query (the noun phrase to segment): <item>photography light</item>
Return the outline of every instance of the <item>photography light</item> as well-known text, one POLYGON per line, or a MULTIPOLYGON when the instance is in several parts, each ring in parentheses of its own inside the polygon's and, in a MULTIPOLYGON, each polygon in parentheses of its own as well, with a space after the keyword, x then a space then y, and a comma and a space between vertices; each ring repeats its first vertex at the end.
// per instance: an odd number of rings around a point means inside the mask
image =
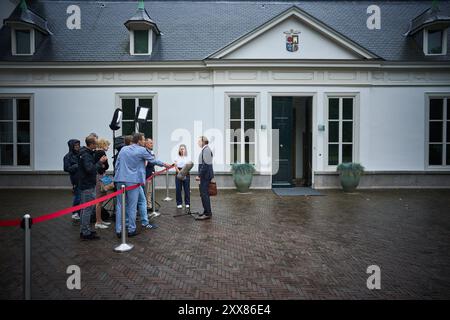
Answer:
POLYGON ((146 122, 149 112, 150 108, 146 107, 139 106, 137 107, 136 118, 136 122, 142 123, 146 122))
POLYGON ((120 127, 123 111, 119 108, 116 108, 111 122, 109 126, 111 130, 115 131, 121 128, 120 127))

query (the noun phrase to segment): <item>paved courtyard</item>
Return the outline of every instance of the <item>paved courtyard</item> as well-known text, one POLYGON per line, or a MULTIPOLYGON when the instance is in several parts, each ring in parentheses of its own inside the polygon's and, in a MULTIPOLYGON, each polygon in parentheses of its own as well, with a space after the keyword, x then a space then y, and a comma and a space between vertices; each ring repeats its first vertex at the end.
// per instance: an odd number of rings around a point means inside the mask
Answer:
MULTIPOLYGON (((205 221, 194 221, 191 216, 173 217, 176 212, 174 201, 168 203, 162 202, 162 215, 154 220, 159 225, 158 229, 143 232, 129 241, 136 246, 131 252, 120 254, 114 253, 112 248, 119 243, 112 230, 100 230, 101 241, 80 242, 78 226, 73 226, 69 215, 32 226, 32 295, 34 299, 313 299, 408 299, 412 298, 435 299, 450 298, 450 190, 392 190, 360 191, 354 194, 344 194, 338 190, 322 192, 326 196, 310 197, 279 197, 269 190, 257 191, 243 195, 231 190, 219 191, 219 196, 213 199, 214 219, 205 221), (368 265, 378 265, 381 269, 381 290, 368 290, 366 285, 368 265), (70 265, 78 265, 81 269, 81 290, 68 290, 66 268, 70 265)), ((67 207, 70 203, 70 192, 65 190, 0 190, 0 219, 16 218, 28 211, 35 216, 67 207)), ((22 230, 16 227, 2 227, 0 231, 0 299, 22 299, 22 230)), ((199 208, 200 203, 197 192, 193 191, 193 208, 199 208)))

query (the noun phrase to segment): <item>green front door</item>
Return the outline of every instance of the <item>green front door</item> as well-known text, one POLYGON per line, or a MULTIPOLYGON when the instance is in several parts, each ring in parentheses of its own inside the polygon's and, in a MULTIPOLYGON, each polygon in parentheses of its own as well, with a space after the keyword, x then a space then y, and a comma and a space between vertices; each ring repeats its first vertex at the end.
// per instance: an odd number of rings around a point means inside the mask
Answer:
POLYGON ((292 141, 293 119, 293 97, 272 97, 272 129, 279 129, 279 140, 278 145, 274 144, 272 148, 278 148, 278 152, 279 156, 278 159, 273 159, 273 165, 278 166, 278 170, 272 177, 272 187, 291 187, 293 179, 292 164, 292 141))

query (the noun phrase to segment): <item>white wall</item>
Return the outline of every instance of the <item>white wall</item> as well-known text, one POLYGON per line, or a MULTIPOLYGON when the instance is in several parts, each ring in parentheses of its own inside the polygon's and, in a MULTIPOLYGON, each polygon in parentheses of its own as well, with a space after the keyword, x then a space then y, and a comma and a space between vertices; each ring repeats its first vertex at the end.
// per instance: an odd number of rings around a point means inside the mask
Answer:
POLYGON ((401 88, 372 88, 368 93, 370 97, 365 105, 361 105, 361 160, 369 170, 425 170, 425 94, 426 90, 419 88, 401 88))
POLYGON ((256 38, 226 56, 225 59, 357 59, 358 57, 353 53, 339 45, 330 39, 299 20, 298 18, 292 17, 280 23, 256 38), (299 49, 295 52, 288 52, 286 49, 286 38, 284 32, 292 29, 300 31, 299 38, 299 49))
MULTIPOLYGON (((159 157, 164 161, 171 162, 174 158, 170 151, 178 144, 170 140, 172 132, 181 127, 193 132, 195 120, 203 120, 203 125, 206 129, 213 126, 213 119, 211 111, 213 107, 212 92, 211 88, 157 88, 105 88, 48 88, 12 89, 0 88, 0 93, 30 93, 34 95, 34 145, 35 155, 34 170, 62 170, 62 158, 68 149, 67 141, 72 138, 80 139, 84 146, 84 139, 89 133, 94 132, 112 142, 112 132, 109 128, 109 124, 116 106, 116 95, 120 93, 127 93, 151 94, 157 92, 157 102, 155 142, 155 148, 159 157)), ((191 145, 196 145, 194 138, 191 145)), ((112 156, 111 149, 108 156, 112 156)), ((120 129, 116 135, 121 134, 120 129)))
MULTIPOLYGON (((326 124, 325 113, 325 93, 359 93, 360 109, 359 161, 369 170, 404 170, 419 171, 425 169, 425 93, 430 92, 449 92, 450 88, 440 87, 348 87, 343 86, 329 87, 301 86, 199 86, 195 87, 138 87, 54 88, 0 88, 0 93, 34 93, 34 134, 35 170, 62 170, 62 158, 67 151, 66 141, 72 138, 82 139, 93 130, 102 137, 112 139, 112 133, 108 126, 116 105, 116 95, 120 93, 156 93, 156 130, 155 134, 157 155, 164 161, 172 161, 177 144, 184 142, 191 142, 188 146, 192 155, 197 155, 198 149, 193 150, 198 136, 212 128, 217 128, 223 131, 226 125, 225 110, 225 93, 258 93, 257 106, 259 110, 259 118, 255 127, 263 125, 270 127, 271 121, 269 95, 292 93, 313 93, 315 97, 313 102, 314 114, 313 132, 315 143, 313 154, 314 167, 316 171, 332 170, 326 166, 326 150, 325 139, 327 132, 318 132, 317 124, 326 124), (190 136, 190 141, 182 141, 171 134, 178 129, 185 129, 184 133, 190 136), (195 128, 194 121, 202 121, 202 128, 195 128)), ((228 167, 218 164, 215 169, 220 172, 228 167)), ((215 150, 216 155, 224 150, 215 150)))

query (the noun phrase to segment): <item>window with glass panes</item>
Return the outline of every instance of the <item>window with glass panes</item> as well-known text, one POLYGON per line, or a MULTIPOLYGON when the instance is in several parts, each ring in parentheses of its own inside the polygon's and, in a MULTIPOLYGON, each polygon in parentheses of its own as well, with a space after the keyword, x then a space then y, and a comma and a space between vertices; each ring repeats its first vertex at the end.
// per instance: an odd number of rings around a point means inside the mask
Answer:
POLYGON ((230 116, 230 135, 229 139, 230 149, 230 159, 231 163, 248 163, 255 164, 255 150, 256 146, 255 133, 256 112, 255 107, 255 97, 230 97, 230 108, 229 112, 230 116))
POLYGON ((340 163, 349 162, 353 162, 353 133, 354 129, 353 125, 354 121, 354 97, 330 97, 328 100, 328 165, 337 165, 340 163))
POLYGON ((16 31, 15 29, 16 47, 16 54, 31 54, 31 30, 23 30, 17 29, 16 31))
POLYGON ((429 123, 428 148, 428 164, 431 166, 450 166, 450 112, 449 99, 447 96, 446 98, 430 98, 429 103, 429 115, 428 119, 429 123))
POLYGON ((30 98, 0 98, 0 166, 5 167, 11 166, 18 167, 27 167, 31 166, 31 137, 30 98))
POLYGON ((148 115, 146 122, 139 124, 139 132, 144 133, 146 138, 152 138, 153 121, 153 117, 152 98, 148 97, 121 97, 121 107, 123 112, 122 119, 122 135, 130 135, 136 132, 136 122, 135 120, 137 108, 138 106, 145 107, 150 109, 148 115))
POLYGON ((134 53, 137 54, 147 54, 149 50, 149 31, 147 30, 134 30, 134 53))
POLYGON ((442 54, 443 52, 443 38, 444 34, 443 30, 428 30, 428 45, 427 43, 428 49, 428 54, 442 54))

